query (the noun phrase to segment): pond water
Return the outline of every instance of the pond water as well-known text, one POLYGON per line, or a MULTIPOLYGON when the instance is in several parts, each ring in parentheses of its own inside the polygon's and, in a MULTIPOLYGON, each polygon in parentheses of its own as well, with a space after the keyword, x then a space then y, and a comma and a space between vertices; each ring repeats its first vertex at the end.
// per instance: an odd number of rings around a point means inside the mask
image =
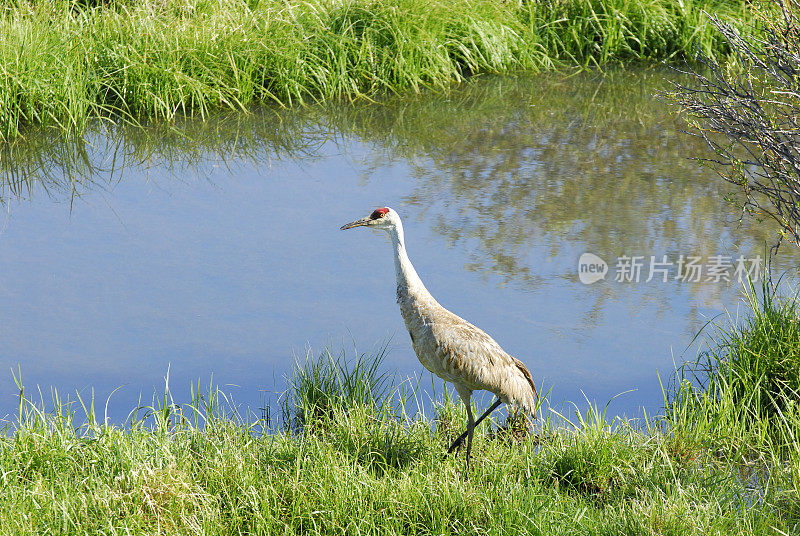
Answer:
MULTIPOLYGON (((314 106, 292 111, 259 110, 167 125, 99 126, 75 141, 47 131, 2 149, 0 233, 0 415, 15 415, 18 389, 13 376, 20 374, 28 395, 95 396, 100 414, 107 399, 110 419, 121 422, 140 401, 150 404, 154 391, 162 392, 167 371, 176 401, 188 400, 190 382, 215 383, 245 408, 273 407, 295 356, 329 347, 370 351, 389 339, 385 370, 419 379, 423 397, 443 390, 417 362, 396 305, 393 263, 387 239, 363 229, 341 232, 339 226, 387 204, 404 217, 408 252, 431 293, 445 306, 489 332, 508 352, 525 362, 554 405, 566 401, 606 403, 617 394, 608 411, 631 416, 659 409, 663 401, 658 375, 666 383, 678 364, 697 355, 696 332, 726 309, 734 315, 742 296, 735 272, 738 257, 751 261, 776 239, 771 223, 738 222, 736 209, 722 199, 730 187, 690 157, 708 155, 701 142, 685 134, 675 112, 653 96, 676 76, 663 69, 479 78, 443 94, 425 94, 370 103, 314 106), (609 265, 605 279, 586 285, 579 276, 579 257, 593 253, 609 265), (713 280, 713 256, 723 256, 718 263, 733 281, 713 280), (638 283, 623 257, 642 257, 638 283), (677 263, 700 257, 701 277, 677 263), (651 266, 651 257, 670 263, 651 266)), ((799 256, 785 246, 776 260, 777 270, 793 270, 799 256)))

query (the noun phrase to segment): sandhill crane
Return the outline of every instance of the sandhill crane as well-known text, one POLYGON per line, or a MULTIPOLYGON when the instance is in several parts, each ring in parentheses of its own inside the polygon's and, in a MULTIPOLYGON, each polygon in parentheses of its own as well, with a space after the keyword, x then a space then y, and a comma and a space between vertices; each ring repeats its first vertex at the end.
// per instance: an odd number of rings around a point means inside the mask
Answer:
POLYGON ((397 300, 417 357, 426 369, 446 381, 452 382, 465 406, 468 415, 467 430, 448 448, 448 454, 461 445, 467 436, 466 466, 468 471, 474 429, 481 421, 502 403, 509 403, 522 408, 535 418, 537 392, 530 373, 523 363, 506 353, 488 334, 441 306, 427 290, 414 268, 406 252, 402 221, 395 210, 385 207, 374 210, 370 215, 342 226, 342 230, 363 226, 387 232, 392 242, 397 280, 397 300), (499 397, 478 420, 474 420, 471 405, 471 395, 474 390, 488 390, 499 397))

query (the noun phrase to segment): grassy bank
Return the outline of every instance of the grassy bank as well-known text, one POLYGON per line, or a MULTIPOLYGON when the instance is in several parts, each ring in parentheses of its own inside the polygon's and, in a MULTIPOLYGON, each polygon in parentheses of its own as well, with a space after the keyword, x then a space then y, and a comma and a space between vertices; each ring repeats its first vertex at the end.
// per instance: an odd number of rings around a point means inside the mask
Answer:
POLYGON ((0 534, 565 534, 706 535, 797 534, 800 527, 800 451, 797 440, 800 424, 795 407, 797 370, 797 319, 794 302, 767 297, 753 300, 746 321, 724 326, 716 346, 690 369, 696 375, 667 392, 667 411, 640 426, 608 417, 597 406, 563 420, 551 411, 534 436, 523 438, 498 426, 482 427, 476 437, 473 470, 465 476, 462 458, 441 458, 445 448, 463 428, 464 408, 445 396, 434 407, 434 414, 409 413, 414 393, 377 374, 376 355, 350 361, 326 353, 297 367, 282 405, 283 428, 271 430, 264 421, 240 416, 213 388, 201 396, 194 390, 191 404, 175 406, 167 392, 149 408, 137 410, 125 428, 98 424, 89 405, 57 406, 46 414, 39 404, 26 402, 0 442, 0 534))
POLYGON ((259 425, 215 417, 201 427, 165 419, 158 413, 149 426, 134 426, 133 430, 95 426, 76 429, 68 419, 51 416, 28 420, 1 444, 0 532, 7 534, 452 534, 779 534, 774 528, 788 529, 780 511, 764 504, 728 471, 675 456, 668 436, 646 436, 622 424, 613 427, 596 415, 574 430, 560 430, 541 445, 478 434, 472 473, 464 477, 462 458, 441 459, 446 446, 463 424, 461 408, 447 405, 438 408, 440 417, 434 432, 424 420, 398 421, 389 413, 365 406, 348 407, 313 421, 301 436, 262 434, 259 425))
POLYGON ((765 282, 758 293, 752 285, 747 294, 746 313, 743 317, 728 319, 724 324, 713 327, 713 345, 694 362, 688 363, 681 368, 672 387, 664 421, 668 423, 675 449, 681 456, 705 460, 709 464, 734 467, 740 476, 761 488, 776 508, 784 510, 795 525, 795 533, 800 525, 800 323, 798 319, 798 296, 780 297, 771 283, 765 282))
POLYGON ((746 29, 752 24, 745 3, 735 0, 567 0, 550 1, 446 0, 432 2, 419 0, 310 0, 298 3, 278 0, 157 0, 55 1, 9 0, 0 9, 0 140, 19 137, 28 125, 53 124, 79 132, 94 117, 171 118, 188 112, 204 114, 217 107, 239 109, 258 101, 289 105, 304 101, 357 97, 443 86, 476 73, 550 69, 566 65, 590 65, 639 60, 669 60, 681 57, 696 45, 712 56, 727 53, 722 39, 713 32, 702 11, 716 12, 746 29))

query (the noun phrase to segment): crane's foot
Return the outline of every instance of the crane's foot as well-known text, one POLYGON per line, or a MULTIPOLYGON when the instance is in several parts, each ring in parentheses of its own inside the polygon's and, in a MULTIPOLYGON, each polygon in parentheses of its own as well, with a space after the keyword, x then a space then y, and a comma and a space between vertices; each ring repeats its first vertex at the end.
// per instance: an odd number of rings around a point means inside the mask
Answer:
POLYGON ((449 448, 445 456, 445 457, 450 454, 454 451, 458 452, 463 446, 464 441, 469 433, 465 431, 464 433, 455 440, 449 448))

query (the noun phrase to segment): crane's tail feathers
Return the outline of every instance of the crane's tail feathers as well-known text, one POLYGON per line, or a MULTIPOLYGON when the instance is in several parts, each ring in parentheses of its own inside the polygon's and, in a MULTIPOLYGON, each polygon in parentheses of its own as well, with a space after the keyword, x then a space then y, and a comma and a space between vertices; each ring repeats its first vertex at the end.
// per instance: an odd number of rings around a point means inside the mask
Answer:
POLYGON ((531 414, 532 419, 536 419, 537 409, 540 403, 538 391, 534 383, 531 375, 526 366, 522 362, 517 359, 512 357, 514 362, 526 381, 530 389, 527 393, 524 394, 518 402, 525 410, 531 414))

